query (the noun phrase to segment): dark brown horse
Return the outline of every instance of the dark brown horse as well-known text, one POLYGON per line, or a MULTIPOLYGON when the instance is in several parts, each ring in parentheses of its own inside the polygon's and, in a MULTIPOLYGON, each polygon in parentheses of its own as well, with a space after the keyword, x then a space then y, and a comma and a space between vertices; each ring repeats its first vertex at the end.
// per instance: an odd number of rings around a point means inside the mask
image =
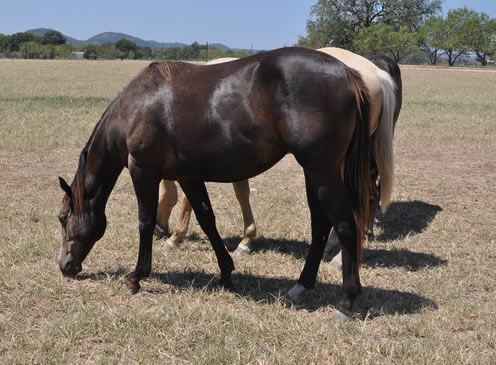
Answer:
POLYGON ((343 295, 336 318, 350 315, 354 301, 361 291, 359 275, 359 257, 368 217, 368 202, 370 178, 369 145, 369 109, 368 92, 359 74, 331 56, 312 50, 296 48, 284 48, 220 65, 200 66, 177 62, 152 63, 130 82, 105 111, 81 153, 75 178, 70 186, 60 177, 60 185, 65 192, 59 217, 62 227, 62 245, 58 261, 61 270, 65 275, 74 276, 82 270, 82 263, 97 240, 103 236, 106 226, 105 205, 118 177, 125 166, 129 169, 138 201, 140 238, 138 262, 134 271, 125 276, 122 286, 135 294, 140 288, 139 280, 150 275, 152 263, 152 239, 156 218, 159 183, 161 179, 177 180, 191 203, 198 221, 212 244, 221 272, 220 282, 225 288, 234 289, 231 279, 234 264, 219 235, 204 181, 231 182, 250 178, 270 168, 287 153, 292 153, 304 170, 307 196, 311 214, 312 241, 306 262, 297 285, 306 288, 313 287, 330 228, 335 227, 343 248, 343 295))

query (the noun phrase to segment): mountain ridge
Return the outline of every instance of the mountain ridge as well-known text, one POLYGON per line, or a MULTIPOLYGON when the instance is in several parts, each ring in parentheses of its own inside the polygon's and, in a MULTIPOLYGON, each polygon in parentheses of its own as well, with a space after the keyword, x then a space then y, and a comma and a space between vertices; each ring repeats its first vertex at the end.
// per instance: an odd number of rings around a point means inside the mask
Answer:
MULTIPOLYGON (((162 48, 184 48, 188 46, 188 44, 177 42, 160 42, 153 40, 145 40, 128 34, 117 32, 103 32, 95 35, 86 40, 79 40, 69 36, 61 32, 68 44, 74 45, 79 44, 97 44, 99 45, 111 43, 115 43, 121 39, 126 39, 136 43, 139 47, 162 48)), ((25 31, 25 32, 42 35, 48 31, 57 30, 49 28, 36 28, 25 31)), ((209 43, 209 48, 215 48, 226 51, 229 50, 238 50, 229 47, 221 43, 209 43)))

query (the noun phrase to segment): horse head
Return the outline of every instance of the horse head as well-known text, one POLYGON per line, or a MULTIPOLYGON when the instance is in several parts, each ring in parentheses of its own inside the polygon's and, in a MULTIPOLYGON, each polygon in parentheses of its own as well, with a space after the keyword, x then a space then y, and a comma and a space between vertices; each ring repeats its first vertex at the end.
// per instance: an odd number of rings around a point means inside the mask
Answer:
POLYGON ((106 227, 106 218, 104 213, 98 213, 96 209, 92 209, 90 204, 85 204, 78 199, 84 199, 76 189, 70 187, 65 180, 59 177, 59 182, 62 189, 65 193, 61 203, 61 208, 58 216, 62 229, 62 242, 58 262, 60 269, 65 276, 74 277, 82 270, 82 263, 94 245, 104 234, 106 227))

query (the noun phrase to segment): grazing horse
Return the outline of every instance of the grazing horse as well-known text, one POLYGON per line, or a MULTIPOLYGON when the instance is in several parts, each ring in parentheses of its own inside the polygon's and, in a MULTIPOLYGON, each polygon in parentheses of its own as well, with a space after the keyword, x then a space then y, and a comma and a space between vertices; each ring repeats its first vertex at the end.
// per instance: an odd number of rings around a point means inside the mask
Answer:
POLYGON ((346 318, 351 314, 354 301, 361 292, 359 273, 360 256, 368 218, 368 201, 370 179, 369 126, 370 103, 367 89, 359 73, 336 59, 321 52, 299 48, 283 48, 220 65, 202 66, 179 62, 153 62, 133 79, 109 106, 95 127, 80 155, 77 171, 71 186, 61 177, 59 183, 64 192, 59 217, 62 228, 62 242, 58 263, 63 275, 76 276, 82 269, 82 263, 96 242, 103 236, 106 226, 105 208, 109 196, 124 166, 129 170, 138 202, 139 232, 139 253, 136 268, 122 279, 122 288, 132 293, 139 292, 141 279, 149 276, 152 266, 152 242, 157 213, 159 183, 162 179, 178 181, 191 204, 200 225, 212 244, 220 270, 220 283, 224 288, 235 290, 231 278, 234 264, 217 230, 214 216, 204 181, 231 182, 247 179, 268 170, 288 153, 292 153, 304 170, 307 198, 311 214, 312 242, 303 270, 295 287, 312 288, 330 230, 333 225, 342 244, 343 258, 343 293, 335 319, 346 318))
MULTIPOLYGON (((370 128, 373 133, 379 123, 388 128, 396 123, 401 106, 402 90, 401 74, 398 66, 392 59, 386 56, 369 56, 368 59, 349 51, 333 47, 318 49, 320 51, 335 57, 350 67, 360 72, 368 89, 372 104, 370 128), (393 83, 395 87, 391 87, 393 83)), ((244 226, 244 236, 233 253, 240 254, 246 254, 251 252, 251 243, 256 234, 256 228, 249 200, 249 183, 247 179, 233 184, 234 190, 242 211, 244 226)), ((162 181, 161 185, 156 229, 161 236, 165 235, 168 230, 168 222, 172 209, 177 202, 177 191, 175 183, 171 181, 162 181)), ((373 224, 375 213, 379 205, 380 195, 379 173, 376 163, 376 157, 382 162, 381 153, 391 154, 387 158, 392 159, 392 151, 380 151, 376 150, 371 155, 371 169, 370 214, 368 233, 369 237, 373 237, 373 224)), ((184 197, 180 209, 177 223, 171 236, 162 244, 161 249, 168 250, 174 247, 186 236, 192 209, 186 197, 184 197)), ((340 244, 335 231, 331 230, 325 252, 328 257, 336 256, 340 251, 340 244)), ((381 169, 384 175, 382 179, 386 181, 387 190, 386 195, 391 195, 392 178, 387 167, 391 162, 383 163, 381 169)), ((372 139, 377 140, 376 145, 382 143, 388 147, 389 136, 377 136, 373 135, 372 139)), ((222 58, 208 62, 215 64, 236 60, 232 58, 222 58)), ((335 266, 341 267, 341 257, 339 256, 331 262, 335 266)), ((381 203, 384 210, 387 206, 389 199, 381 203)))

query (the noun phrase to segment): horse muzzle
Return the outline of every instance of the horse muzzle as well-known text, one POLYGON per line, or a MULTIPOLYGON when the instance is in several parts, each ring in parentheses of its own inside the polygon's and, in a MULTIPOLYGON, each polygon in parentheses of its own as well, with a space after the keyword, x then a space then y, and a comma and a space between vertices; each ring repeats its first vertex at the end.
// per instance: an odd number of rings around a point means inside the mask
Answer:
POLYGON ((67 261, 59 260, 59 267, 63 275, 66 277, 74 278, 78 273, 82 271, 82 265, 80 264, 75 264, 71 261, 67 261))

